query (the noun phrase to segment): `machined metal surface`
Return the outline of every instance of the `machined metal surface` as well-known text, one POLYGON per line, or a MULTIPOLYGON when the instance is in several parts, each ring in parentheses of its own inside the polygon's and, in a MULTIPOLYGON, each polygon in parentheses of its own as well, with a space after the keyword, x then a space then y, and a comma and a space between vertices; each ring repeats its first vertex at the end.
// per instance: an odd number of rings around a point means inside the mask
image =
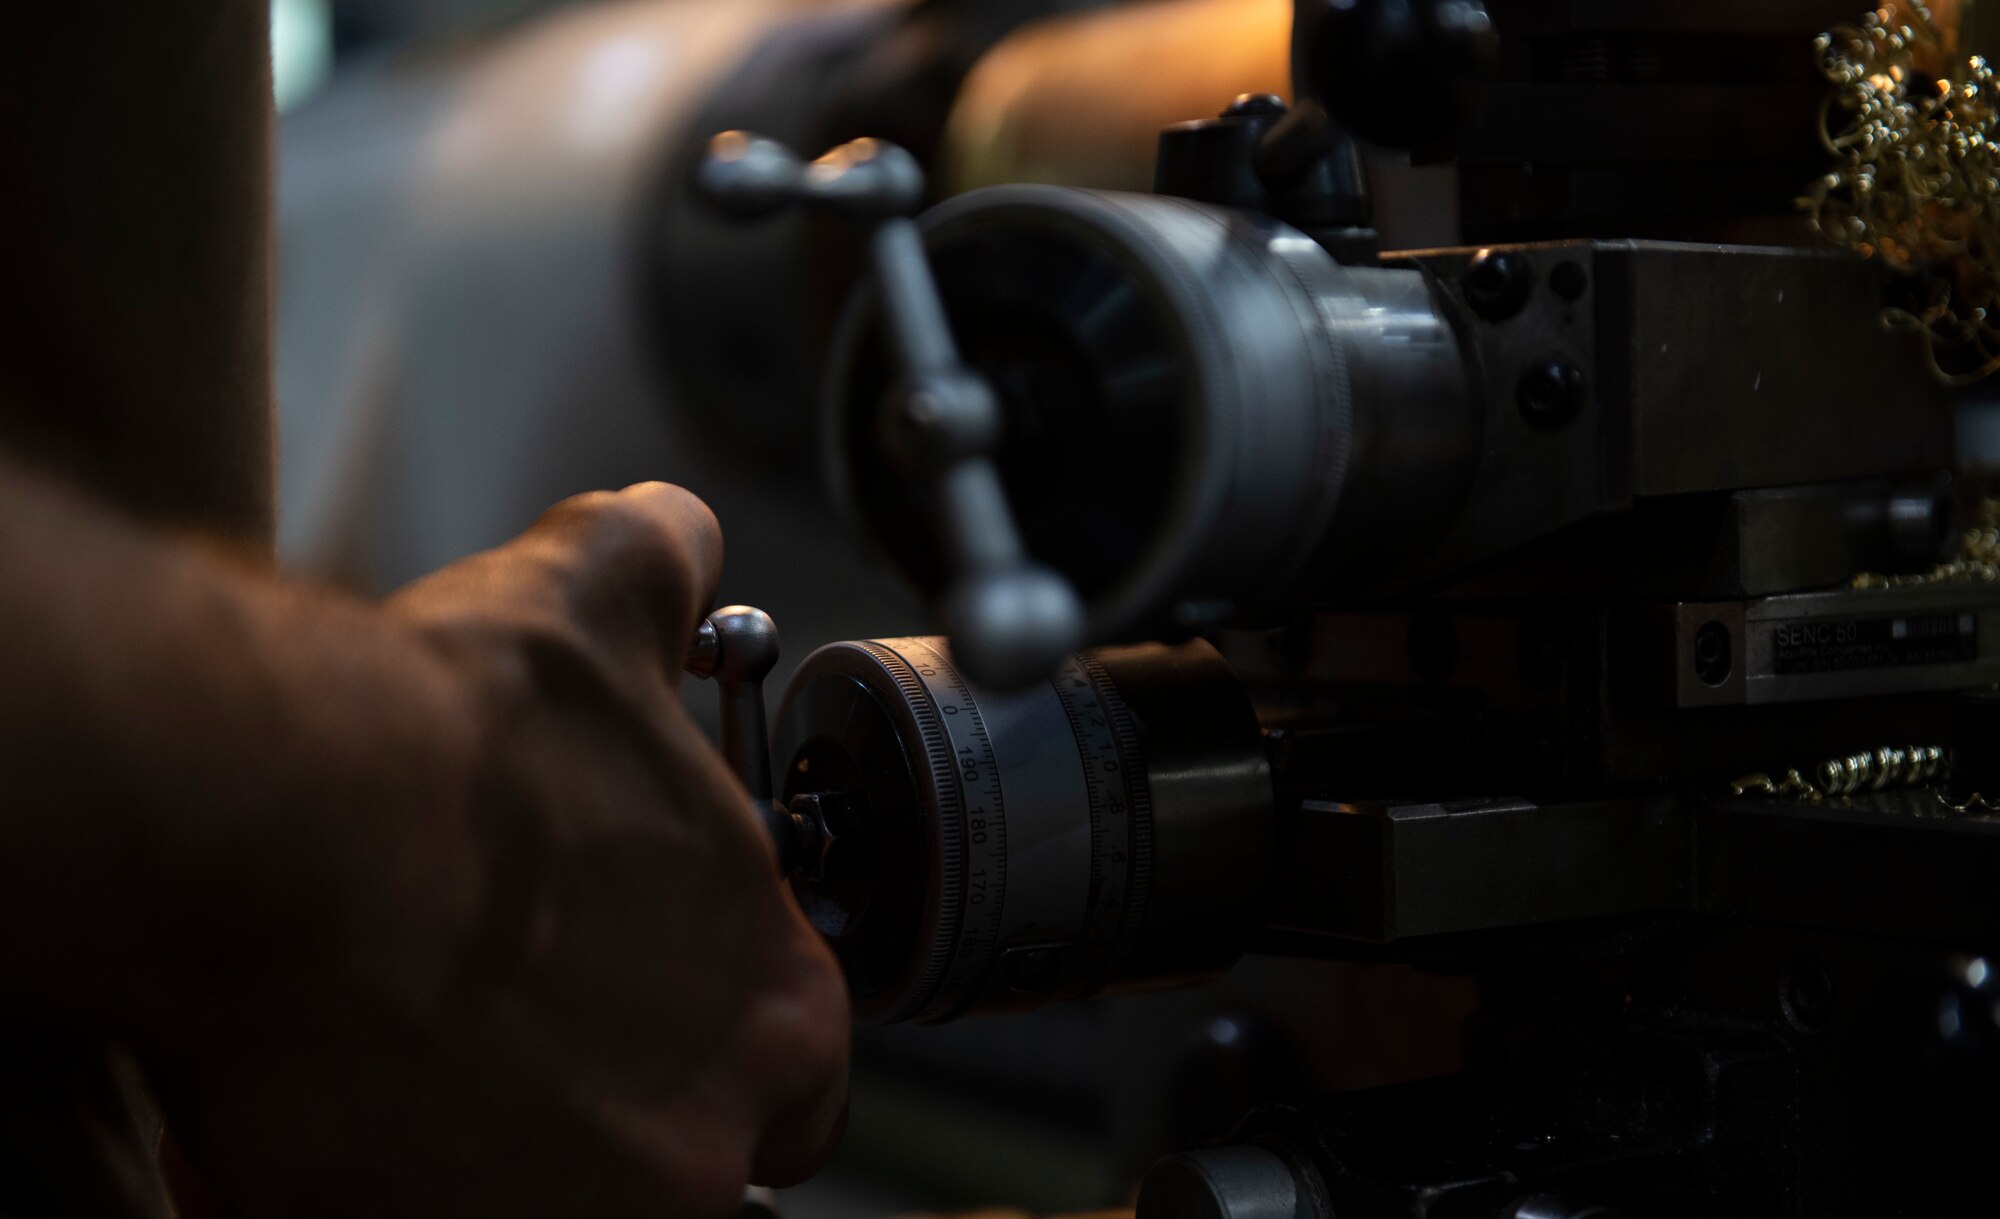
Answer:
POLYGON ((1793 703, 1899 693, 1971 689, 2000 681, 2000 588, 1979 582, 1895 588, 1825 591, 1726 603, 1687 603, 1652 612, 1654 654, 1671 666, 1673 705, 1692 708, 1742 704, 1793 703))
POLYGON ((967 683, 940 639, 905 639, 834 645, 808 658, 788 692, 777 723, 783 799, 846 797, 868 840, 865 870, 797 883, 806 914, 830 939, 848 974, 858 1016, 869 1021, 937 1020, 1213 973, 1235 960, 1256 920, 1269 867, 1272 791, 1254 716, 1224 664, 1206 645, 1120 649, 1073 657, 1047 682, 1011 695, 992 695, 967 683))
POLYGON ((1332 951, 1310 937, 1328 937, 1454 959, 1478 959, 1503 943, 1494 934, 1602 926, 1607 943, 1628 942, 1635 928, 1687 918, 1744 919, 1822 932, 1878 931, 1917 942, 1964 948, 2000 941, 2000 914, 1980 896, 2000 859, 2000 821, 1951 814, 1930 790, 1871 792, 1815 805, 1787 799, 1743 800, 1692 790, 1592 802, 1472 800, 1441 804, 1350 804, 1310 799, 1286 810, 1279 824, 1279 859, 1264 946, 1284 951, 1332 951))
POLYGON ((1255 1146, 1233 1146, 1171 1156, 1153 1168, 1144 1181, 1136 1206, 1137 1219, 1316 1219, 1321 1213, 1300 1188, 1290 1164, 1273 1150, 1255 1146))
MULTIPOLYGON (((1001 466, 1032 551, 1076 582, 1087 600, 1093 640, 1255 613, 1296 591, 1312 561, 1365 567, 1428 544, 1456 512, 1477 453, 1479 424, 1458 344, 1417 271, 1344 268, 1302 232, 1246 213, 1147 196, 1023 187, 977 192, 934 210, 925 221, 941 287, 970 362, 998 385, 1007 419, 1001 466)), ((831 434, 835 483, 918 584, 935 587, 946 578, 927 553, 924 504, 883 470, 865 421, 887 383, 860 313, 849 327, 848 362, 833 380, 831 434)))
MULTIPOLYGON (((1953 466, 1954 424, 1912 341, 1881 324, 1882 272, 1858 259, 1811 250, 1633 241, 1578 241, 1507 247, 1534 286, 1519 313, 1496 321, 1482 320, 1467 277, 1482 250, 1393 253, 1427 269, 1470 330, 1469 351, 1476 362, 1483 451, 1461 513, 1432 553, 1408 556, 1399 591, 1414 592, 1595 517, 1697 497, 1867 479, 1928 480, 1953 466), (1520 399, 1524 376, 1553 363, 1574 368, 1581 388, 1580 407, 1557 428, 1531 416, 1520 399)), ((1752 564, 1764 581, 1783 571, 1760 558, 1752 564)), ((1819 526, 1822 538, 1848 532, 1830 521, 1819 526)), ((1765 551, 1797 544, 1791 529, 1765 551)))
POLYGON ((923 170, 905 149, 867 138, 836 147, 810 163, 775 141, 738 131, 716 136, 696 176, 697 189, 715 208, 744 221, 762 220, 803 206, 833 211, 868 232, 876 297, 894 361, 893 387, 881 395, 872 420, 864 414, 856 423, 931 511, 936 567, 951 574, 936 598, 963 667, 973 681, 1008 690, 1034 684, 1083 642, 1084 611, 1069 582, 1025 553, 992 455, 1002 436, 999 405, 989 382, 963 363, 927 258, 922 234, 908 216, 920 205, 926 186, 923 170))
MULTIPOLYGON (((1647 522, 1737 495, 1738 513, 1715 528, 1667 526, 1663 538, 1717 538, 1655 584, 1786 592, 1847 577, 1873 561, 1919 564, 1948 528, 1948 497, 1935 482, 1953 461, 1953 427, 1907 340, 1878 323, 1879 272, 1856 259, 1797 250, 1606 241, 1392 255, 1388 269, 1345 267, 1301 232, 1245 212, 1135 195, 1023 187, 975 192, 925 218, 941 289, 968 360, 998 387, 1002 406, 1001 475, 1032 555, 1066 575, 1085 596, 1091 638, 1252 620, 1287 605, 1408 597, 1462 578, 1570 528, 1606 520, 1640 546, 1647 522), (1500 311, 1482 284, 1504 262, 1520 292, 1500 311), (1872 516, 1860 483, 1884 487, 1872 516)), ((830 396, 829 448, 836 487, 919 586, 940 589, 949 577, 923 524, 926 499, 884 464, 868 421, 889 384, 862 309, 851 317, 830 396)), ((1625 596, 1644 576, 1589 562, 1570 574, 1600 577, 1588 592, 1625 596)))
MULTIPOLYGON (((984 513, 949 512, 951 462, 898 460, 893 424, 953 413, 886 359, 869 365, 867 312, 852 313, 829 445, 849 503, 936 600, 996 552, 1056 567, 1087 596, 1097 639, 1245 632, 1263 672, 1197 644, 1066 655, 1047 679, 998 698, 931 638, 838 644, 808 660, 780 715, 778 833, 805 913, 836 947, 864 1020, 930 1022, 1211 977, 1246 950, 1410 965, 1480 996, 1464 1034, 1466 1075, 1310 1103, 1304 1072, 1227 1147, 1175 1158, 1148 1183, 1141 1219, 1350 1219, 1423 1213, 1492 1219, 1970 1213, 1981 1199, 2000 1031, 1994 976, 2000 823, 1983 815, 1994 716, 1954 711, 1951 692, 2000 679, 2000 606, 1987 586, 1845 591, 1856 572, 1923 572, 1956 528, 1951 415, 1906 341, 1882 327, 1883 277, 1857 259, 1704 239, 1779 240, 1820 153, 1798 139, 1818 93, 1805 38, 1849 11, 1831 1, 1491 0, 1510 76, 1457 136, 1466 229, 1371 266, 1372 245, 1281 223, 1269 194, 1183 199, 1011 187, 956 200, 924 219, 952 325, 929 328, 998 385, 1004 435, 913 437, 994 456, 984 513), (1848 761, 1949 741, 1967 789, 1889 791, 1861 780, 1802 799, 1724 797, 1743 770, 1848 761)), ((699 122, 636 97, 618 149, 580 149, 555 179, 510 139, 480 146, 551 189, 472 197, 596 200, 583 236, 642 233, 659 342, 682 395, 715 400, 712 420, 610 448, 643 465, 670 455, 729 497, 731 452, 803 497, 809 380, 859 250, 803 222, 750 238, 716 232, 683 198, 690 139, 751 123, 815 148, 854 135, 903 137, 934 152, 951 88, 967 79, 939 160, 969 183, 1041 176, 1090 187, 1147 182, 1156 128, 1283 82, 1276 5, 1173 0, 1025 31, 964 76, 972 57, 1018 17, 1067 4, 837 5, 759 33, 780 5, 704 48, 699 122)), ((960 1051, 988 1074, 950 1078, 952 1051, 928 1044, 923 1084, 943 1092, 1040 1091, 1046 1141, 1068 1138, 1058 1111, 1142 1091, 1078 1069, 1027 1030, 1021 1079, 975 1026, 960 1051)), ((826 567, 820 516, 758 527, 742 492, 717 504, 739 553, 783 553, 811 604, 851 614, 881 582, 826 567)), ((740 681, 726 697, 724 751, 757 792, 761 709, 740 681)), ((432 338, 387 362, 417 389, 472 347, 432 338)), ((1355 1019, 1295 1001, 1317 1052, 1354 1057, 1355 1019)), ((547 293, 560 248, 514 241, 503 279, 547 293)), ((902 228, 872 251, 892 309, 920 251, 902 228)), ((1373 81, 1393 125, 1423 71, 1373 81)), ((565 409, 565 429, 602 443, 641 434, 565 409)), ((559 307, 591 341, 638 329, 559 307)), ((727 641, 713 628, 693 659, 716 669, 727 641)), ((1472 8, 1413 0, 1366 16, 1472 8)), ((1384 194, 1385 231, 1413 210, 1384 194)))
POLYGON ((1308 799, 1281 823, 1281 847, 1270 918, 1274 930, 1339 934, 1375 943, 1687 909, 1693 849, 1687 816, 1665 798, 1551 806, 1516 800, 1472 800, 1443 804, 1355 805, 1308 799))

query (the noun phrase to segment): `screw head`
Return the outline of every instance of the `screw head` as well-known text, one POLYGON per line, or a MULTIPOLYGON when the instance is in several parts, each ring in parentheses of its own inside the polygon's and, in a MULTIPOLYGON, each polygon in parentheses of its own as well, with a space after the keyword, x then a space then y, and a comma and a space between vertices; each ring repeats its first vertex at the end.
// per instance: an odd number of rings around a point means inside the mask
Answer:
POLYGON ((1565 260, 1557 265, 1550 273, 1549 280, 1550 287, 1562 300, 1573 303, 1580 299, 1588 288, 1588 276, 1582 265, 1575 261, 1565 260))
POLYGON ((1530 423, 1547 428, 1560 427, 1575 418, 1586 404, 1588 387, 1582 371, 1566 361, 1550 360, 1532 365, 1524 371, 1517 387, 1517 403, 1522 414, 1530 423))
POLYGON ((787 809, 798 824, 804 848, 805 862, 801 874, 805 879, 819 881, 853 881, 866 879, 872 863, 867 822, 854 798, 843 793, 806 793, 794 797, 787 809))
POLYGON ((1693 647, 1693 663, 1697 677, 1709 687, 1720 687, 1727 681, 1733 670, 1733 649, 1729 631, 1721 622, 1710 621, 1697 630, 1693 647))
POLYGON ((1279 95, 1268 93, 1246 93, 1238 96, 1223 113, 1224 118, 1260 116, 1282 116, 1288 113, 1288 106, 1279 95))
POLYGON ((1488 321, 1496 322, 1508 319, 1520 313, 1527 303, 1533 286, 1533 269, 1524 257, 1514 252, 1482 249, 1470 260, 1460 280, 1460 287, 1466 301, 1476 314, 1488 321))
POLYGON ((1959 959, 1951 963, 1945 985, 1938 992, 1936 1012, 1938 1039, 1946 1053, 1960 1060, 1990 1059, 2000 1042, 2000 1002, 1995 1002, 1996 980, 1990 959, 1984 956, 1959 959))

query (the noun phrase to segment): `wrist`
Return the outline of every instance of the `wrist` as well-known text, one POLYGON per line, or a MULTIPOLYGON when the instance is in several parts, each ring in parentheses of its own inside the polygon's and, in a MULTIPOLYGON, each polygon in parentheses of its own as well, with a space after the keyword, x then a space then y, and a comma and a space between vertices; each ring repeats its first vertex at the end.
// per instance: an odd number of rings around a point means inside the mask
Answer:
POLYGON ((204 807, 165 831, 176 843, 161 866, 179 872, 164 921, 190 939, 169 950, 159 970, 161 1009, 145 1020, 170 1039, 234 1038, 303 1005, 369 1003, 418 1020, 445 1000, 480 915, 486 878, 472 797, 481 720, 479 693, 465 675, 413 630, 378 608, 292 587, 266 586, 246 613, 236 655, 263 697, 246 702, 259 720, 231 726, 224 756, 234 773, 205 794, 204 807))

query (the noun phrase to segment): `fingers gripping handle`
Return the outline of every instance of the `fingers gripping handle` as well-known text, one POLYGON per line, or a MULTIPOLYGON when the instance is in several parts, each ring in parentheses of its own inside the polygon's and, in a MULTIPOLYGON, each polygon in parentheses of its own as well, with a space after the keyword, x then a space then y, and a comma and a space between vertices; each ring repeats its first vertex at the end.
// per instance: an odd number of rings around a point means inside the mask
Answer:
POLYGON ((938 539, 954 577, 940 607, 959 665, 975 682, 997 689, 1017 688, 1042 680, 1084 642, 1085 616, 1079 596, 1063 577, 1032 560, 1020 536, 994 458, 1002 437, 1003 412, 988 382, 962 361, 926 255, 922 232, 909 217, 925 194, 922 171, 905 150, 871 139, 844 145, 809 165, 775 142, 737 132, 717 136, 696 176, 697 189, 716 207, 740 219, 760 218, 794 205, 811 204, 835 209, 871 233, 870 251, 892 348, 903 374, 882 402, 878 432, 883 449, 909 478, 923 485, 938 508, 938 539))
POLYGON ((720 697, 722 753, 730 767, 739 776, 752 797, 777 850, 781 870, 789 874, 801 866, 804 848, 796 818, 774 803, 763 684, 779 659, 780 641, 774 621, 761 610, 740 606, 721 609, 700 624, 685 661, 686 672, 698 678, 715 680, 720 697))

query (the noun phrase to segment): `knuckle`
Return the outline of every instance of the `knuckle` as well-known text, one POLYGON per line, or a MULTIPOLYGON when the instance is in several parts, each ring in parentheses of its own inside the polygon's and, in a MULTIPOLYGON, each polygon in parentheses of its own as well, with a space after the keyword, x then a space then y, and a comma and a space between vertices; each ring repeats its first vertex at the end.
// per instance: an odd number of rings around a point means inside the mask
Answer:
POLYGON ((573 519, 584 526, 587 545, 594 551, 616 551, 627 548, 642 548, 650 545, 664 533, 653 518, 630 500, 615 493, 599 492, 572 508, 573 519))
POLYGON ((547 525, 570 526, 591 526, 615 508, 616 496, 613 492, 598 490, 574 495, 555 504, 544 513, 540 523, 547 525))
POLYGON ((790 1101, 797 1098, 791 1093, 818 1094, 845 1075, 848 1065, 850 1020, 844 979, 828 953, 816 938, 791 962, 784 985, 765 997, 763 1026, 766 1042, 779 1049, 787 1070, 780 1082, 790 1101))
POLYGON ((692 522, 704 517, 713 519, 713 514, 705 503, 697 495, 683 487, 665 482, 654 481, 634 485, 617 494, 624 499, 647 504, 657 510, 687 517, 692 522))
POLYGON ((620 493, 622 503, 650 520, 661 534, 672 538, 690 557, 720 550, 721 530, 718 519, 706 503, 685 488, 665 483, 647 483, 620 493))
POLYGON ((803 1076, 809 1082, 807 1091, 821 1090, 844 1075, 849 1061, 849 1018, 843 998, 826 1004, 796 1028, 790 1044, 803 1076))
POLYGON ((707 532, 715 528, 713 515, 700 501, 681 489, 653 483, 644 489, 589 493, 559 503, 547 519, 575 545, 586 570, 597 573, 610 572, 645 589, 676 593, 694 584, 708 541, 707 532))
POLYGON ((480 703, 496 721, 509 722, 556 705, 575 707, 574 700, 584 691, 610 691, 617 686, 615 667, 587 629, 561 607, 530 602, 480 606, 477 611, 423 624, 419 635, 435 653, 444 656, 471 682, 480 703))

